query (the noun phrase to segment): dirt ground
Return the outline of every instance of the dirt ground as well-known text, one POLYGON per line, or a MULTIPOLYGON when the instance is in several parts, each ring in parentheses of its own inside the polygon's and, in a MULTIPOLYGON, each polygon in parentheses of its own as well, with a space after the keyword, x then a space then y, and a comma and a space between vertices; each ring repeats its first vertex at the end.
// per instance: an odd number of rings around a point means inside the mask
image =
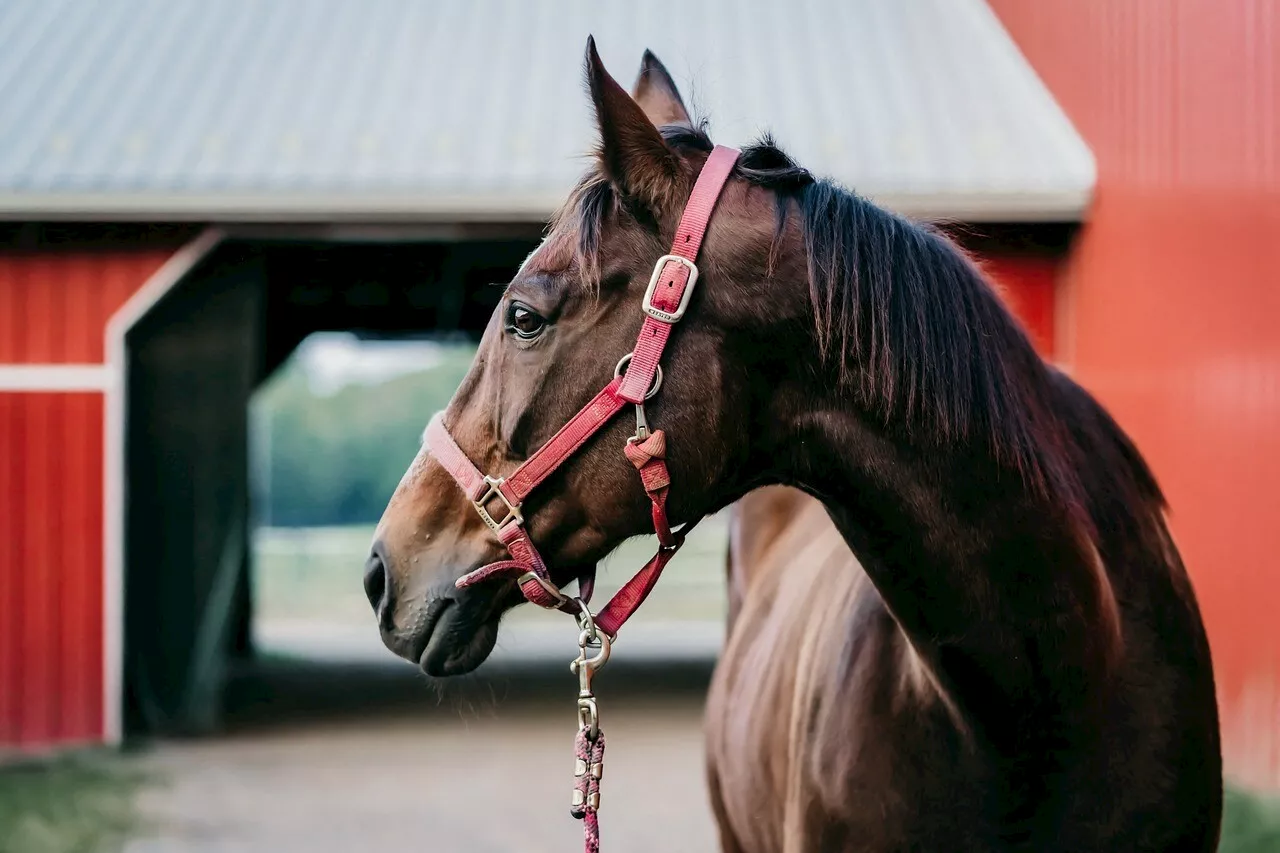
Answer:
MULTIPOLYGON (((126 853, 254 853, 366 851, 562 853, 581 848, 581 826, 567 814, 572 782, 575 683, 571 675, 523 668, 440 689, 402 671, 298 672, 256 680, 242 686, 229 733, 213 738, 163 743, 149 749, 142 762, 156 779, 140 797, 141 816, 149 825, 125 847, 126 853)), ((612 689, 601 675, 602 722, 608 738, 601 816, 603 848, 610 853, 717 850, 703 776, 701 705, 706 668, 641 667, 615 674, 612 689)))

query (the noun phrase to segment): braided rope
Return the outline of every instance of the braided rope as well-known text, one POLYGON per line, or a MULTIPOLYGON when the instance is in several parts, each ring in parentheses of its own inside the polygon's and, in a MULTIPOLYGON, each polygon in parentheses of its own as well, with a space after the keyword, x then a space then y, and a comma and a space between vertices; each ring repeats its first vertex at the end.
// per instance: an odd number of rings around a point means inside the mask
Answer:
POLYGON ((575 754, 577 761, 575 769, 575 791, 574 804, 571 810, 572 816, 583 821, 585 853, 599 853, 600 838, 597 813, 599 806, 599 790, 605 744, 605 739, 602 731, 598 731, 594 739, 590 737, 588 729, 582 727, 575 738, 575 754))

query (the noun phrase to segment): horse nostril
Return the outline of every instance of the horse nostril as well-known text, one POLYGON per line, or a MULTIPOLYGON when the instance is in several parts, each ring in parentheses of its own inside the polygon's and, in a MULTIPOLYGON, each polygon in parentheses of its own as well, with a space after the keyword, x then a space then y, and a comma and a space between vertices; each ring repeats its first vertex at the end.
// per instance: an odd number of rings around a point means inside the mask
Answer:
POLYGON ((385 624, 390 619, 391 609, 391 597, 387 566, 382 554, 381 542, 374 547, 367 561, 363 582, 366 595, 380 622, 385 624))

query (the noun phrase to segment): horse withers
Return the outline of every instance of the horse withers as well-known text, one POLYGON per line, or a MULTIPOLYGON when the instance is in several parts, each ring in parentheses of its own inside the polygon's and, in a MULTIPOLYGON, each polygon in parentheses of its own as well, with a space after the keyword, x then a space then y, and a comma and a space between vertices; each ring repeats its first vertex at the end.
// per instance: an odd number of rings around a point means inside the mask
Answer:
MULTIPOLYGON (((748 648, 755 668, 796 666, 790 711, 748 692, 723 707, 713 751, 743 746, 750 757, 728 764, 715 757, 712 778, 723 847, 729 851, 865 850, 1210 851, 1216 847, 1222 800, 1217 710, 1208 647, 1192 589, 1166 525, 1161 493, 1132 442, 1084 390, 1043 361, 975 266, 948 240, 807 172, 767 139, 739 152, 710 217, 662 358, 663 382, 647 405, 648 423, 664 432, 664 510, 672 523, 691 522, 769 484, 792 485, 818 498, 857 563, 837 549, 815 564, 791 559, 772 572, 772 594, 743 590, 730 648, 748 648), (753 739, 779 736, 786 721, 786 762, 753 739), (738 795, 742 784, 761 786, 762 799, 738 795), (798 779, 797 796, 768 794, 798 779)), ((586 68, 601 139, 595 162, 555 217, 546 238, 513 278, 436 433, 451 437, 451 470, 425 446, 396 489, 376 533, 365 581, 387 646, 436 676, 470 672, 489 655, 504 610, 583 577, 615 546, 657 523, 648 479, 642 489, 625 448, 642 430, 614 407, 569 447, 556 432, 608 393, 624 354, 644 346, 655 260, 670 252, 713 145, 687 112, 668 74, 648 56, 633 95, 612 80, 589 43, 586 68), (566 450, 522 502, 502 491, 504 479, 558 441, 566 450), (541 571, 471 583, 477 570, 528 564, 535 545, 541 571), (494 531, 514 526, 522 538, 510 556, 494 531)), ((731 664, 716 679, 731 693, 735 670, 731 664)))

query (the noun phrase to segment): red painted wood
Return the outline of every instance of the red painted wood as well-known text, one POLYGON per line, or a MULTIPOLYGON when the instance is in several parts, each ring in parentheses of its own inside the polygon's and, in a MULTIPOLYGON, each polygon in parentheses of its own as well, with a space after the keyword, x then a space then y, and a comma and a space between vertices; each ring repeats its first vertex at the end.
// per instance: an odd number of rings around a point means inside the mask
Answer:
POLYGON ((1056 258, 1041 256, 990 253, 979 258, 982 268, 1010 309, 1021 322, 1042 357, 1052 360, 1056 356, 1054 326, 1055 284, 1060 263, 1056 258))
MULTIPOLYGON (((56 495, 59 486, 52 458, 57 449, 50 432, 54 427, 56 395, 32 395, 27 398, 20 420, 21 430, 23 545, 18 568, 24 579, 20 616, 23 626, 19 646, 22 657, 21 677, 17 684, 24 705, 19 727, 20 743, 44 743, 54 739, 55 731, 52 719, 57 699, 56 682, 59 639, 57 632, 55 595, 61 586, 58 576, 65 570, 59 561, 61 540, 56 495)), ((53 335, 41 334, 42 342, 47 342, 53 335)))
MULTIPOLYGON (((19 458, 15 451, 18 446, 17 407, 20 399, 15 395, 0 394, 0 603, 19 602, 21 594, 19 560, 20 546, 17 527, 20 520, 18 512, 19 488, 16 472, 19 458)), ((20 663, 19 636, 22 621, 16 613, 0 613, 0 725, 0 744, 15 744, 18 739, 17 729, 20 710, 20 695, 16 688, 20 663)), ((0 301, 0 323, 4 323, 6 305, 0 301)), ((9 605, 8 610, 17 610, 9 605)))
POLYGON ((36 748, 63 743, 97 741, 102 737, 102 396, 97 393, 0 393, 0 560, 0 599, 7 603, 0 624, 0 746, 36 748))
MULTIPOLYGON (((103 736, 103 398, 101 393, 0 392, 0 645, 0 748, 38 749, 55 745, 99 742, 103 736)), ((102 363, 107 319, 168 259, 167 248, 47 248, 37 251, 0 250, 0 367, 6 364, 102 363)))
POLYGON ((147 248, 90 249, 25 251, 0 250, 0 364, 25 363, 101 363, 104 359, 104 329, 110 317, 172 254, 166 249, 147 248))
POLYGON ((1194 582, 1212 642, 1223 717, 1224 751, 1229 774, 1248 782, 1280 786, 1280 531, 1276 485, 1280 480, 1280 191, 1280 6, 1269 0, 992 0, 991 5, 1095 152, 1100 176, 1097 200, 1062 279, 1068 336, 1057 347, 1078 378, 1099 396, 1136 440, 1152 464, 1170 500, 1173 527, 1194 582))
MULTIPOLYGON (((81 621, 73 631, 64 631, 63 636, 70 641, 61 648, 58 691, 61 698, 55 730, 59 739, 83 741, 100 739, 102 726, 103 666, 101 645, 88 640, 103 637, 103 540, 101 536, 84 535, 79 541, 64 541, 65 585, 59 598, 64 611, 80 614, 81 621)), ((101 531, 104 521, 101 475, 103 468, 102 396, 86 394, 63 396, 62 436, 64 482, 83 477, 76 499, 65 502, 62 513, 63 527, 69 531, 101 531), (99 472, 95 477, 86 472, 99 472)))

